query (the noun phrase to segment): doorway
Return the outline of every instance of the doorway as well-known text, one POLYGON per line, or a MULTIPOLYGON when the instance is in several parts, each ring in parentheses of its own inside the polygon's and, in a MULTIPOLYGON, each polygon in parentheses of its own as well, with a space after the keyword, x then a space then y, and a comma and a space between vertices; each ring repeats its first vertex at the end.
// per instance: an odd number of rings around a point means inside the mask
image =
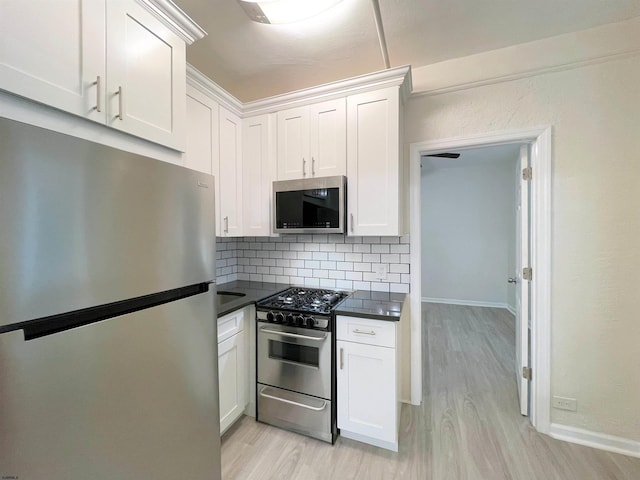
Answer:
MULTIPOLYGON (((489 364, 499 357, 503 360, 494 365, 494 369, 512 372, 508 380, 516 379, 517 387, 512 393, 517 394, 521 415, 528 415, 528 381, 522 377, 523 368, 529 367, 528 348, 528 322, 529 292, 527 280, 522 278, 522 268, 529 265, 528 248, 529 236, 528 181, 523 179, 520 172, 528 165, 528 144, 506 144, 424 155, 421 159, 421 212, 422 302, 478 307, 472 310, 451 308, 452 318, 471 329, 460 336, 470 335, 469 341, 460 341, 460 346, 468 345, 469 349, 493 349, 501 354, 496 357, 487 357, 489 364), (469 315, 478 314, 478 325, 469 324, 469 315), (495 331, 494 344, 487 332, 495 331), (486 346, 479 347, 481 339, 485 338, 486 346), (509 314, 498 310, 509 310, 509 314)), ((454 324, 442 328, 457 328, 454 324)))
POLYGON ((530 164, 533 172, 532 179, 529 183, 531 202, 530 208, 531 240, 530 265, 534 276, 530 283, 531 341, 531 401, 530 418, 534 428, 543 433, 548 433, 550 424, 550 258, 551 127, 545 127, 487 134, 451 139, 420 142, 410 145, 409 186, 409 203, 411 231, 411 273, 411 401, 415 404, 420 404, 422 392, 422 348, 421 301, 422 281, 421 234, 420 230, 421 208, 420 162, 422 155, 508 144, 525 144, 530 146, 530 164))

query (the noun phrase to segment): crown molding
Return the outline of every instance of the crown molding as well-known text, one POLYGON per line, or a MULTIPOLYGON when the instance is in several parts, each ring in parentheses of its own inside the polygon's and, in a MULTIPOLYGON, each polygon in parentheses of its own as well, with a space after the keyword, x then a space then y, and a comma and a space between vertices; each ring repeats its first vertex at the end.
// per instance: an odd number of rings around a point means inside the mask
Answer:
POLYGON ((170 0, 135 0, 142 6, 149 11, 161 21, 189 45, 202 38, 208 34, 184 12, 170 0))
POLYGON ((238 116, 243 116, 244 106, 242 102, 214 82, 208 77, 187 62, 187 84, 193 87, 214 100, 238 116))
POLYGON ((296 107, 356 94, 388 87, 400 87, 401 97, 404 101, 410 95, 412 88, 411 67, 406 65, 346 79, 267 98, 242 104, 244 116, 273 113, 285 109, 296 107))

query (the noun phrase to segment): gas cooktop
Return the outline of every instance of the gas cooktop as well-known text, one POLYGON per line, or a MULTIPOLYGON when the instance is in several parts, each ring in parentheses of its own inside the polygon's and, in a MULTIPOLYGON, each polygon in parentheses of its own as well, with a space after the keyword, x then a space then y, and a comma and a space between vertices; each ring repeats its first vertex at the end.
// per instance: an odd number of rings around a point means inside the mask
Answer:
POLYGON ((272 310, 284 310, 296 312, 305 312, 324 315, 328 315, 336 305, 349 295, 345 292, 323 289, 292 287, 276 295, 257 302, 257 307, 272 310))

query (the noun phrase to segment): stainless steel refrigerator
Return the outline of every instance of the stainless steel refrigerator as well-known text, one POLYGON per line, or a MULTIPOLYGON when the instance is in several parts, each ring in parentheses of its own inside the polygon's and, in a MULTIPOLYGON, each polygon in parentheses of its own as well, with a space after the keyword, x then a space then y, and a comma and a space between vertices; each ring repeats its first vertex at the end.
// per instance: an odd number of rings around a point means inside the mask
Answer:
POLYGON ((220 453, 215 300, 215 249, 213 177, 187 169, 5 119, 0 119, 0 477, 30 480, 214 480, 220 478, 220 453))

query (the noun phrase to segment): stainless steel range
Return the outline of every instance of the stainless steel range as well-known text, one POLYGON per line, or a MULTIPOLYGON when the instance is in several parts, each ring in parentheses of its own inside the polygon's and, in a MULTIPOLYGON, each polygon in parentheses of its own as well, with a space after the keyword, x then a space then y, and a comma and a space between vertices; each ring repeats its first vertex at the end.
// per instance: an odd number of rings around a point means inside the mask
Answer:
POLYGON ((294 287, 257 303, 257 420, 333 443, 337 435, 335 407, 334 344, 332 335, 333 323, 333 308, 349 294, 337 291, 294 287))

